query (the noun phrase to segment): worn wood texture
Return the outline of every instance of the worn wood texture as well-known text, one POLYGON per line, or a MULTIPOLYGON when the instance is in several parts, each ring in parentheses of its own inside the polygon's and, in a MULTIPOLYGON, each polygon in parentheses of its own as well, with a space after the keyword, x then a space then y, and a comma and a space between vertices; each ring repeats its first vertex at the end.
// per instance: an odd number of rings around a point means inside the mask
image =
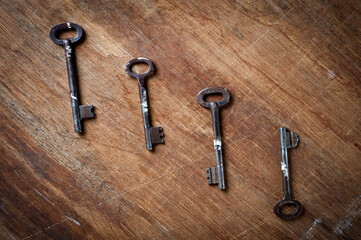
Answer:
POLYGON ((0 155, 1 159, 0 182, 0 239, 290 239, 360 239, 361 227, 361 141, 361 101, 360 0, 331 0, 179 1, 150 0, 142 1, 18 1, 2 0, 0 7, 0 112, 0 155), (76 134, 73 129, 63 47, 53 43, 47 36, 51 27, 61 22, 73 22, 82 26, 86 34, 86 40, 75 48, 82 103, 95 105, 96 119, 84 121, 85 134, 76 134), (227 87, 232 95, 232 103, 221 111, 227 191, 206 184, 205 168, 215 165, 210 112, 197 104, 196 94, 209 85, 227 87), (164 127, 165 144, 156 146, 153 152, 145 150, 137 82, 124 72, 125 64, 133 57, 149 57, 155 64, 157 73, 148 80, 149 98, 153 125, 164 127), (301 218, 285 222, 274 215, 273 206, 282 196, 279 126, 286 126, 300 135, 299 147, 290 151, 292 193, 307 209, 301 218))

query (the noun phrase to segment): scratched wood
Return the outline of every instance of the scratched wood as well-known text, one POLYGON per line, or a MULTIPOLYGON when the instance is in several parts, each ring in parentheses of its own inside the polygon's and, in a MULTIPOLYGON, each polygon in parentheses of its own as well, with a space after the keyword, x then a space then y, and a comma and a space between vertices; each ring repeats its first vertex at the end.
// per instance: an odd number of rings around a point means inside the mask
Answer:
POLYGON ((240 1, 98 1, 16 1, 4 0, 0 6, 0 84, 1 167, 0 174, 0 239, 282 239, 359 239, 361 231, 361 120, 361 100, 360 1, 329 0, 317 1, 270 0, 240 1), (73 22, 81 25, 87 35, 84 42, 75 48, 82 104, 94 104, 97 118, 84 121, 85 134, 77 134, 73 131, 64 49, 50 40, 48 34, 51 27, 61 22, 73 22), (206 184, 205 168, 215 165, 210 111, 198 105, 195 95, 209 85, 226 87, 232 94, 232 102, 221 111, 227 191, 206 184), (152 153, 145 149, 137 82, 124 72, 125 65, 132 57, 149 57, 154 63, 158 72, 148 80, 150 110, 153 124, 164 128, 165 144, 156 146, 152 153), (304 205, 306 211, 298 220, 284 221, 274 215, 273 206, 282 196, 279 131, 281 125, 293 130, 300 136, 300 145, 290 151, 292 195, 304 205))

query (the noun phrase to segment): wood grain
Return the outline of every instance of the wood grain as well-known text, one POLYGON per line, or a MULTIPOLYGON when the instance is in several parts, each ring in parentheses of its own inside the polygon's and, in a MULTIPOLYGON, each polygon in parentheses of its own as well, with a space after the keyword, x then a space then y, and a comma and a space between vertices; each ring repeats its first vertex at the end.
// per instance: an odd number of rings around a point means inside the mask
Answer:
POLYGON ((1 166, 0 175, 0 239, 273 239, 359 239, 361 231, 361 163, 361 112, 360 0, 293 1, 279 0, 261 1, 166 1, 162 0, 130 1, 5 1, 0 4, 0 85, 1 166), (75 48, 82 104, 95 105, 96 118, 84 121, 85 134, 76 134, 73 130, 64 49, 51 41, 48 36, 51 27, 61 22, 73 22, 82 26, 86 35, 84 42, 75 48), (206 185, 205 168, 215 165, 210 112, 197 104, 196 96, 199 91, 208 86, 224 86, 231 92, 232 102, 221 113, 227 191, 206 185), (165 144, 156 146, 153 152, 146 151, 142 126, 137 82, 125 73, 124 66, 132 57, 148 57, 154 62, 157 72, 148 80, 149 100, 153 125, 164 127, 165 144), (280 125, 296 131, 300 137, 299 147, 290 152, 292 194, 305 206, 305 214, 295 221, 284 221, 274 216, 273 206, 282 196, 279 132, 280 125))

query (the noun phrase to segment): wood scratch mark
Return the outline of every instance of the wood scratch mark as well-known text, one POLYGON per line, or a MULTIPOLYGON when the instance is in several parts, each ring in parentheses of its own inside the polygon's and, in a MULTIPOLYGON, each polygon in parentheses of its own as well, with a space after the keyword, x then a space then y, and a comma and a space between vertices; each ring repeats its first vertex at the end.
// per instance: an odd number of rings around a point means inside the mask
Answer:
MULTIPOLYGON (((233 66, 233 64, 237 62, 237 59, 240 58, 250 49, 265 36, 273 29, 275 25, 276 25, 288 15, 293 9, 292 7, 288 12, 287 12, 276 22, 269 28, 260 36, 247 47, 239 56, 240 57, 237 58, 229 64, 229 67, 233 66)), ((214 76, 212 81, 207 85, 209 85, 213 84, 213 82, 217 80, 218 76, 221 74, 220 72, 214 76)), ((240 9, 236 10, 234 14, 239 10, 240 9)))
MULTIPOLYGON (((163 174, 156 178, 152 179, 149 181, 147 181, 134 187, 127 191, 124 191, 109 199, 105 201, 98 204, 98 206, 100 206, 113 200, 115 200, 117 199, 124 194, 132 191, 141 187, 149 184, 169 174, 170 173, 166 173, 164 174, 163 174)), ((93 208, 91 208, 85 211, 89 211, 93 208)))
MULTIPOLYGON (((124 53, 132 58, 134 57, 124 49, 118 45, 120 44, 117 43, 117 41, 112 41, 114 45, 118 48, 124 53)), ((112 39, 112 38, 104 29, 100 27, 101 28, 97 28, 98 30, 102 30, 101 32, 105 35, 109 36, 108 37, 107 39, 112 39)), ((83 16, 84 19, 88 19, 80 13, 79 14, 83 16)), ((88 20, 88 24, 92 24, 89 22, 88 20)))
MULTIPOLYGON (((353 118, 351 118, 349 125, 353 124, 351 123, 353 122, 357 123, 359 121, 355 121, 357 118, 361 110, 361 109, 358 109, 355 114, 353 118)), ((347 131, 346 136, 350 134, 351 132, 352 134, 353 129, 357 127, 357 124, 354 124, 356 125, 350 127, 349 131, 347 131)))
POLYGON ((318 225, 316 224, 322 223, 322 220, 320 219, 316 219, 313 223, 312 225, 305 234, 306 235, 302 238, 300 239, 309 239, 313 238, 314 234, 314 228, 318 225))
POLYGON ((19 176, 21 175, 14 169, 13 171, 19 176))
POLYGON ((334 72, 330 70, 329 69, 327 75, 328 79, 331 79, 335 77, 336 76, 334 72))
POLYGON ((147 43, 150 44, 150 41, 144 38, 136 31, 132 28, 130 29, 140 38, 147 43))
POLYGON ((315 46, 315 43, 312 43, 311 46, 303 55, 297 62, 290 71, 285 80, 278 85, 276 89, 272 92, 271 93, 270 95, 273 96, 278 90, 280 88, 292 77, 294 72, 298 69, 299 66, 310 52, 315 46))
POLYGON ((310 186, 311 187, 315 182, 317 180, 321 181, 318 176, 314 175, 315 177, 315 179, 309 184, 305 187, 304 188, 307 192, 310 186))
POLYGON ((349 229, 352 225, 352 221, 361 214, 361 195, 360 195, 350 203, 346 208, 343 215, 336 224, 333 230, 333 234, 339 236, 343 234, 345 230, 349 229))
POLYGON ((237 238, 252 230, 255 230, 259 228, 264 224, 268 222, 269 222, 270 219, 274 219, 274 216, 273 216, 271 217, 270 217, 251 227, 245 230, 239 234, 232 238, 233 239, 237 238))
POLYGON ((34 188, 33 188, 36 193, 48 202, 52 205, 55 206, 55 204, 53 203, 42 194, 37 190, 34 188))
POLYGON ((74 223, 79 226, 81 226, 81 224, 76 220, 70 217, 65 215, 65 217, 74 223))
MULTIPOLYGON (((132 192, 132 191, 140 188, 156 181, 165 176, 170 175, 175 172, 178 171, 180 171, 186 167, 192 164, 197 161, 195 161, 189 164, 186 164, 183 166, 179 168, 174 169, 173 171, 167 172, 163 174, 156 178, 152 179, 151 180, 136 186, 127 191, 124 191, 109 199, 105 201, 98 204, 96 205, 99 206, 100 206, 104 204, 117 199, 121 196, 126 193, 128 193, 132 192)), ((87 212, 95 208, 97 207, 94 207, 94 208, 90 208, 84 211, 87 212)))
POLYGON ((169 232, 169 230, 162 224, 159 225, 166 231, 169 232))
POLYGON ((39 231, 35 233, 24 238, 23 240, 29 239, 41 233, 54 227, 68 220, 66 219, 63 220, 54 224, 39 231))
POLYGON ((281 18, 268 29, 259 37, 248 47, 241 53, 241 57, 243 55, 251 48, 260 40, 269 32, 273 29, 275 25, 276 25, 288 15, 293 9, 292 7, 288 12, 284 14, 281 18))
POLYGON ((12 239, 16 240, 16 238, 11 235, 10 233, 9 235, 12 239))

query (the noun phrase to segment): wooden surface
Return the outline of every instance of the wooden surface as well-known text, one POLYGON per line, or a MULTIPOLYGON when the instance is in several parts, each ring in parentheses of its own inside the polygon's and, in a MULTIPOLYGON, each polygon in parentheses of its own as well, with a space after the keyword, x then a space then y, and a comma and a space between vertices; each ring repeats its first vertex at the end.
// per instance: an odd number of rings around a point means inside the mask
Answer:
POLYGON ((0 127, 1 170, 0 175, 0 239, 281 239, 361 239, 361 167, 360 116, 361 100, 360 1, 329 0, 317 1, 215 1, 104 1, 5 1, 0 3, 0 127), (81 25, 87 35, 84 42, 75 48, 82 104, 94 104, 97 118, 84 121, 85 134, 76 134, 73 129, 68 82, 63 48, 49 40, 48 33, 52 26, 64 22, 73 22, 81 25), (223 86, 231 91, 232 103, 221 111, 227 191, 206 184, 205 167, 215 166, 210 111, 201 107, 196 100, 197 92, 208 86, 223 86), (148 80, 149 98, 153 126, 163 126, 166 144, 155 146, 155 151, 149 152, 145 147, 137 82, 125 73, 125 65, 132 57, 148 57, 155 63, 157 73, 148 80), (279 129, 282 125, 294 130, 300 137, 300 145, 290 151, 292 195, 304 205, 306 211, 298 220, 283 221, 273 214, 273 206, 282 196, 279 129))

